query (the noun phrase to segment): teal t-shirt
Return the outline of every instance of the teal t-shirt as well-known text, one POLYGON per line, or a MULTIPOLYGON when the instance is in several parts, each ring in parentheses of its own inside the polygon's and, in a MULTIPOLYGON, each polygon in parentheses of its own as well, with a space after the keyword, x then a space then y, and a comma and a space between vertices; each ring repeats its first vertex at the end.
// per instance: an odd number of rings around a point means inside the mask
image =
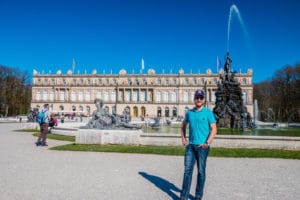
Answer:
POLYGON ((184 121, 188 123, 189 125, 189 143, 192 144, 202 144, 206 143, 210 133, 210 125, 217 122, 216 121, 215 116, 211 110, 205 107, 204 107, 199 111, 198 111, 194 108, 188 111, 185 116, 184 121))

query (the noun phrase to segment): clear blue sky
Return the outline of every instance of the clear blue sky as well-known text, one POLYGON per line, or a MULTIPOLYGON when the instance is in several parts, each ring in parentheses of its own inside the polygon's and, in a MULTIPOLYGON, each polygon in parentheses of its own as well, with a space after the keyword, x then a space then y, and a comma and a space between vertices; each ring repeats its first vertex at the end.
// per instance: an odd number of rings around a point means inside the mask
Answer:
POLYGON ((142 58, 144 58, 145 72, 150 68, 154 68, 159 74, 164 69, 165 73, 176 72, 182 67, 188 74, 191 70, 195 73, 199 72, 204 73, 208 67, 217 72, 216 59, 218 55, 222 60, 222 68, 227 48, 227 29, 230 6, 234 3, 239 10, 244 23, 244 28, 239 22, 237 15, 233 12, 229 45, 229 50, 233 61, 232 68, 237 71, 241 69, 244 74, 250 66, 253 70, 255 83, 265 80, 271 77, 275 71, 288 64, 293 66, 300 62, 300 1, 294 0, 239 0, 234 1, 220 0, 93 0, 46 0, 32 1, 0 0, 0 64, 10 67, 17 67, 23 70, 28 70, 31 74, 33 69, 54 73, 60 68, 65 74, 68 69, 72 69, 72 58, 76 60, 76 71, 91 73, 92 69, 97 69, 98 73, 103 73, 104 68, 106 73, 118 73, 120 69, 125 68, 128 73, 139 72, 142 58))

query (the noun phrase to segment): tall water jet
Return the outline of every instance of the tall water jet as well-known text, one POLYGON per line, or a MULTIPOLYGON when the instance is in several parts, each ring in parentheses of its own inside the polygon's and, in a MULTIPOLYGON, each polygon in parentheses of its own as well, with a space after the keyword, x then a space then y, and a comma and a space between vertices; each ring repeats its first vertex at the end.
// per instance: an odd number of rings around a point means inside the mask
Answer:
POLYGON ((239 22, 244 33, 245 38, 248 46, 250 47, 248 40, 249 41, 248 33, 244 24, 243 20, 239 11, 239 10, 235 4, 233 4, 230 8, 229 16, 228 20, 227 35, 227 52, 229 52, 230 33, 232 21, 233 12, 234 13, 238 16, 237 17, 239 22))

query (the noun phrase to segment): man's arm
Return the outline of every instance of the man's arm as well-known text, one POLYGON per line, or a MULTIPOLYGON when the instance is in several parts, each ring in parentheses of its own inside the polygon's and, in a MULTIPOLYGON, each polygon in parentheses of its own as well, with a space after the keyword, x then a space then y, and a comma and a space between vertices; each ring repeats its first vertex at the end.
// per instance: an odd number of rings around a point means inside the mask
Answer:
POLYGON ((186 146, 188 143, 188 141, 186 137, 186 130, 187 122, 183 121, 185 122, 182 122, 181 130, 181 134, 182 142, 183 146, 186 146))
POLYGON ((216 123, 214 123, 210 125, 211 129, 210 135, 206 142, 208 145, 211 144, 214 138, 217 133, 217 128, 216 123))

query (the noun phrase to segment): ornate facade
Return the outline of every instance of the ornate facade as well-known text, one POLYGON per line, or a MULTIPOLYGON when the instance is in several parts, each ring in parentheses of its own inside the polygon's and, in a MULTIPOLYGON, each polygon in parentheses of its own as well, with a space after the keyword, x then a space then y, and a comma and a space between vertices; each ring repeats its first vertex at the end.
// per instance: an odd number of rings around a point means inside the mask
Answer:
MULTIPOLYGON (((33 78, 32 97, 31 108, 40 107, 45 103, 49 103, 51 112, 62 114, 70 114, 90 116, 96 108, 94 102, 96 98, 102 99, 105 107, 110 113, 115 112, 120 115, 124 109, 128 108, 132 117, 148 116, 149 117, 174 117, 183 116, 186 111, 194 106, 193 96, 196 89, 204 89, 207 94, 207 106, 212 109, 214 108, 215 96, 215 92, 217 89, 217 85, 220 80, 220 73, 225 73, 221 69, 218 74, 213 74, 211 70, 207 69, 205 74, 197 73, 199 74, 185 74, 183 70, 179 70, 178 74, 156 74, 153 69, 149 69, 147 74, 127 74, 125 70, 120 70, 119 74, 97 74, 96 69, 90 74, 73 74, 70 69, 65 75, 60 70, 55 74, 40 74, 34 70, 33 78)), ((252 69, 248 69, 247 73, 237 73, 235 77, 240 84, 243 91, 243 98, 249 112, 253 117, 253 98, 252 69)))

